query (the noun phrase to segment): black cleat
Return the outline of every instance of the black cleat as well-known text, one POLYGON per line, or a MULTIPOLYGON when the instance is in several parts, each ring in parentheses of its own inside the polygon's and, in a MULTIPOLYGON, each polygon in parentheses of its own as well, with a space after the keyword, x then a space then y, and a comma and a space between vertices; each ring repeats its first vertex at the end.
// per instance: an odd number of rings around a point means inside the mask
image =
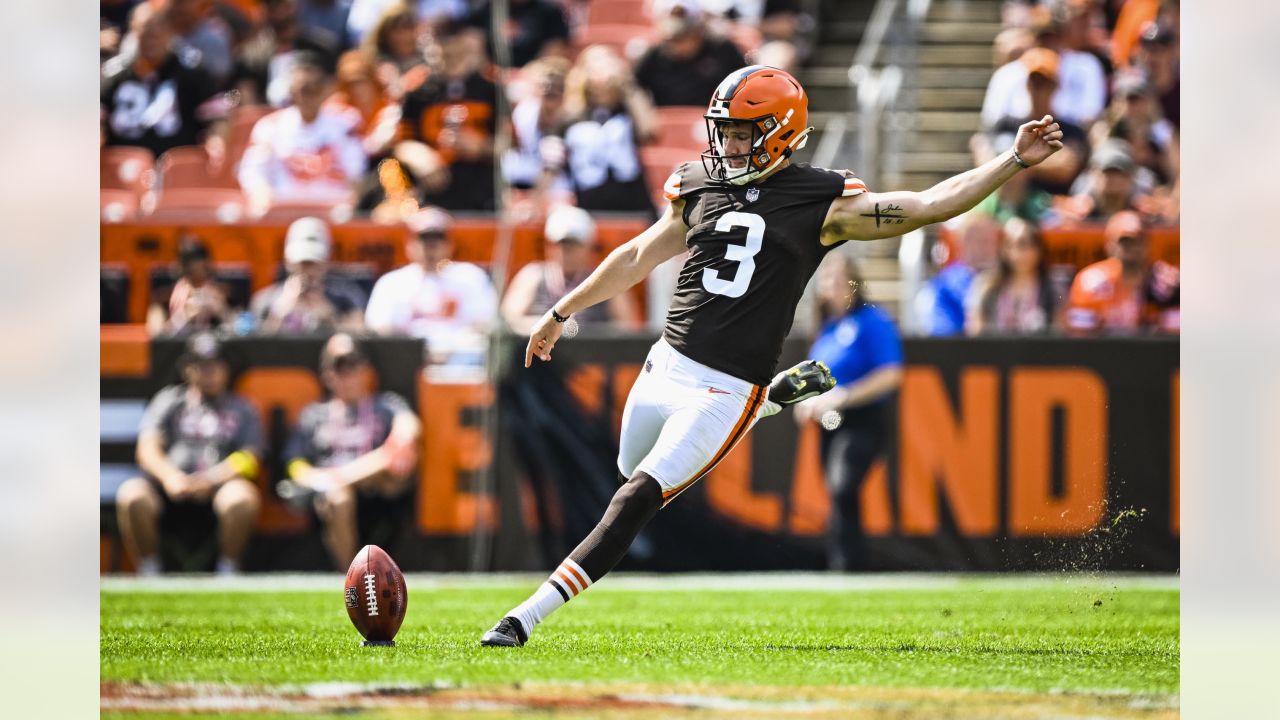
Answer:
POLYGON ((836 386, 836 381, 824 363, 812 360, 806 360, 791 368, 778 374, 769 385, 768 399, 783 406, 792 405, 827 392, 836 386))
POLYGON ((511 616, 507 616, 502 619, 490 630, 483 635, 480 642, 481 646, 498 647, 519 647, 524 645, 528 638, 519 620, 511 616))

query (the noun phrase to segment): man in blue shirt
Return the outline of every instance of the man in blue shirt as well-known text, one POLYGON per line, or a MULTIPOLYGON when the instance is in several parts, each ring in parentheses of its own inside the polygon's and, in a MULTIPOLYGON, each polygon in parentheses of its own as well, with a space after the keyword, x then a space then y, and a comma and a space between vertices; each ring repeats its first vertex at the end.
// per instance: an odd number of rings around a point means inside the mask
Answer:
POLYGON ((900 336, 890 317, 882 310, 868 303, 860 274, 852 256, 833 252, 818 271, 819 310, 823 323, 809 356, 827 365, 838 383, 834 390, 796 405, 797 422, 819 421, 823 427, 821 439, 822 462, 832 503, 828 526, 828 563, 831 570, 846 571, 859 569, 866 564, 860 514, 860 488, 871 466, 885 451, 891 413, 902 378, 903 357, 900 336))

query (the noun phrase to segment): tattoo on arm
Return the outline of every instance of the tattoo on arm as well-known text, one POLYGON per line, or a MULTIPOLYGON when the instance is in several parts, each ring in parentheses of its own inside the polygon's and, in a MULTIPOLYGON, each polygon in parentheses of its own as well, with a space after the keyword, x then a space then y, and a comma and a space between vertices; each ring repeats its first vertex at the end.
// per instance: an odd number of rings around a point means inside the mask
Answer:
POLYGON ((907 218, 901 206, 893 203, 888 203, 882 208, 880 203, 876 203, 874 213, 860 213, 862 217, 875 218, 877 228, 882 225, 894 225, 903 224, 907 218))

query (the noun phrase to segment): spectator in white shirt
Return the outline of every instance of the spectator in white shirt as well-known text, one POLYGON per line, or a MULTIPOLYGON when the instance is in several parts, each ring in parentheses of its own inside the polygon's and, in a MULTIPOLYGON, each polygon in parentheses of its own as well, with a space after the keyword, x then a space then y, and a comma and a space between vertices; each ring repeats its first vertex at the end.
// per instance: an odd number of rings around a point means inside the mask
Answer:
POLYGON ((489 331, 493 325, 497 310, 496 292, 486 272, 474 264, 450 260, 455 246, 449 236, 450 217, 439 208, 427 208, 410 217, 408 224, 413 233, 406 246, 409 263, 382 276, 374 286, 366 311, 365 321, 368 329, 383 335, 408 335, 425 339, 429 361, 434 364, 478 364, 482 361, 489 331))
POLYGON ((353 117, 343 109, 322 104, 331 89, 331 79, 320 58, 308 52, 300 52, 292 69, 290 91, 293 105, 265 116, 254 125, 250 142, 239 167, 239 181, 249 200, 252 211, 261 214, 272 204, 287 203, 312 204, 340 204, 350 202, 354 183, 364 171, 367 159, 359 137, 353 131, 353 117))
MULTIPOLYGON (((1087 44, 1088 18, 1081 10, 1067 21, 1065 43, 1057 25, 1048 19, 1034 27, 1036 47, 1054 50, 1059 56, 1059 86, 1052 99, 1052 109, 1055 119, 1068 121, 1087 128, 1105 107, 1107 88, 1105 72, 1099 59, 1089 52, 1076 49, 1077 45, 1087 44)), ((996 69, 989 82, 981 113, 983 128, 990 128, 1003 117, 1024 117, 1029 115, 1031 102, 1026 86, 1028 73, 1027 66, 1018 59, 996 69)))

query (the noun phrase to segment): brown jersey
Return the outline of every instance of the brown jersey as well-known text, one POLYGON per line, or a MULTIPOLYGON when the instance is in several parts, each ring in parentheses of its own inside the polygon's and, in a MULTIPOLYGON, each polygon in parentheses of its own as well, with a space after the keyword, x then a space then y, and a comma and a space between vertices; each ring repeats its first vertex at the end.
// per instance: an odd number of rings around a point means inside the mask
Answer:
POLYGON ((690 228, 686 240, 690 253, 681 271, 663 335, 669 344, 691 359, 754 384, 768 384, 774 373, 784 340, 792 325, 796 307, 812 274, 831 247, 820 244, 821 228, 833 199, 865 192, 867 187, 847 171, 840 172, 801 164, 788 165, 760 182, 740 186, 711 180, 700 162, 681 164, 663 187, 667 198, 685 200, 683 219, 690 228))

